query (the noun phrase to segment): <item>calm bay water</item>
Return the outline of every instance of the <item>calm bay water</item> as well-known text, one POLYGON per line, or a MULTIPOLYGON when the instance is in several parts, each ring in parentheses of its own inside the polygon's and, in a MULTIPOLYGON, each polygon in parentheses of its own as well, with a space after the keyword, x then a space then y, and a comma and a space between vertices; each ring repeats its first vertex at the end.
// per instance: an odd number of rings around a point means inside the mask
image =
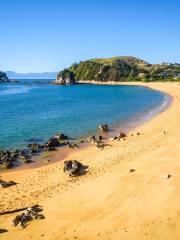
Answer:
POLYGON ((106 122, 112 126, 116 124, 128 121, 134 116, 138 114, 142 114, 163 104, 164 98, 163 94, 144 87, 130 86, 107 86, 85 85, 63 86, 56 86, 44 84, 40 85, 32 82, 29 84, 22 83, 17 85, 3 84, 0 85, 0 148, 7 148, 22 147, 31 141, 45 141, 56 133, 61 132, 73 137, 78 137, 87 134, 96 130, 98 125, 106 122))

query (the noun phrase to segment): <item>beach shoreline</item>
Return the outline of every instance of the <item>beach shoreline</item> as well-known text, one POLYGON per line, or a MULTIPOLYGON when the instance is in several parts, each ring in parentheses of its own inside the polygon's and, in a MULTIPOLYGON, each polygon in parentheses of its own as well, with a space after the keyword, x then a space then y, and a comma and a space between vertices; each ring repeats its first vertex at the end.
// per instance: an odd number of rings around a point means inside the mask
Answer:
POLYGON ((63 171, 63 166, 62 162, 55 162, 49 165, 34 169, 29 169, 12 172, 1 173, 2 180, 12 180, 20 183, 12 188, 0 190, 0 205, 1 211, 27 206, 38 203, 42 205, 46 219, 41 222, 36 221, 29 224, 26 229, 21 230, 12 228, 9 223, 14 215, 0 217, 0 228, 8 229, 8 232, 1 235, 2 239, 6 240, 16 236, 16 239, 28 239, 27 236, 31 236, 32 239, 39 239, 43 233, 43 239, 76 239, 107 239, 131 239, 154 239, 153 236, 158 236, 158 239, 177 240, 180 236, 180 232, 178 228, 179 220, 178 215, 180 210, 178 201, 180 168, 178 164, 180 144, 177 142, 180 135, 178 124, 178 117, 180 113, 179 105, 180 101, 180 85, 177 83, 124 83, 128 85, 134 84, 151 87, 156 90, 163 91, 174 98, 168 108, 141 125, 133 132, 138 131, 141 135, 128 136, 125 141, 118 142, 109 140, 110 145, 103 150, 98 150, 93 146, 89 146, 81 151, 70 154, 66 160, 71 159, 76 159, 89 166, 89 170, 87 174, 81 177, 70 179, 63 171), (171 174, 172 178, 166 179, 167 174, 171 174), (131 169, 135 169, 133 173, 128 172, 131 169))
MULTIPOLYGON (((120 122, 116 121, 117 122, 110 125, 109 124, 110 129, 109 133, 104 135, 108 139, 109 139, 116 136, 121 132, 123 132, 127 134, 157 115, 162 111, 165 111, 170 105, 172 100, 171 96, 167 95, 165 92, 159 91, 160 92, 164 95, 164 99, 163 102, 140 114, 135 115, 131 117, 130 118, 120 122)), ((41 152, 37 154, 36 153, 34 157, 32 154, 32 160, 30 163, 26 164, 19 164, 13 168, 6 170, 1 170, 0 173, 1 173, 5 171, 11 172, 15 171, 41 167, 45 165, 49 165, 52 163, 65 160, 73 152, 75 151, 71 150, 66 146, 59 146, 61 147, 57 147, 57 151, 47 152, 41 152)), ((78 152, 87 147, 91 146, 91 144, 87 142, 88 138, 94 135, 96 135, 94 136, 101 135, 97 130, 87 134, 73 140, 78 143, 79 147, 79 148, 74 150, 78 152), (81 141, 81 140, 86 143, 85 144, 80 143, 81 141)), ((106 83, 94 81, 87 81, 83 81, 79 83, 82 84, 105 85, 115 85, 119 86, 123 85, 127 85, 126 81, 121 83, 117 82, 106 82, 106 83)), ((129 86, 137 86, 137 82, 133 84, 129 86)), ((148 86, 144 86, 142 87, 146 87, 148 86)))

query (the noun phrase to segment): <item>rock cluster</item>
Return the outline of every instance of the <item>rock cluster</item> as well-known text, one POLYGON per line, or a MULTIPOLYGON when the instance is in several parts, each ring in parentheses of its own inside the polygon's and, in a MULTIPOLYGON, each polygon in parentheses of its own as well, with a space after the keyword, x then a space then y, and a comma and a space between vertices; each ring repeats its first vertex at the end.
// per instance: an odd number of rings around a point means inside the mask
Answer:
POLYGON ((4 150, 0 150, 0 168, 7 169, 13 168, 18 162, 18 160, 23 163, 30 163, 31 161, 31 157, 35 154, 39 153, 43 151, 52 151, 56 150, 56 147, 67 145, 70 147, 75 148, 76 146, 67 142, 66 144, 64 141, 69 138, 64 134, 62 133, 58 133, 53 137, 43 144, 33 143, 28 144, 26 149, 10 151, 4 150))

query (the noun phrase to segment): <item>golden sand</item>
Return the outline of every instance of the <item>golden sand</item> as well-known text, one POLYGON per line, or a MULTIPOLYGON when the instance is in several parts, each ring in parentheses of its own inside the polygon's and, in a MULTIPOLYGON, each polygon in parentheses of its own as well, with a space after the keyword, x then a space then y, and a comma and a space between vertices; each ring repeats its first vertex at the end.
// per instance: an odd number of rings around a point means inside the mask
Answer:
POLYGON ((10 210, 31 205, 37 203, 43 207, 44 220, 36 220, 29 222, 28 226, 24 229, 15 228, 11 226, 11 222, 15 214, 0 216, 0 229, 8 229, 7 233, 0 234, 0 239, 5 240, 28 240, 32 239, 61 240, 69 240, 73 239, 86 240, 102 239, 103 240, 139 240, 143 239, 152 240, 156 239, 167 240, 180 240, 180 234, 180 120, 180 85, 175 83, 145 83, 140 85, 148 86, 154 89, 161 90, 173 96, 173 102, 169 108, 138 128, 140 135, 128 136, 126 140, 117 142, 109 141, 112 146, 105 147, 104 150, 97 150, 93 145, 70 154, 66 159, 76 159, 90 166, 87 174, 78 178, 70 179, 63 171, 63 162, 56 162, 49 165, 38 168, 21 170, 12 172, 0 173, 2 180, 12 180, 18 182, 18 185, 5 189, 0 189, 0 211, 10 210), (128 171, 133 168, 137 171, 132 172, 128 171), (171 178, 167 178, 167 174, 171 174, 171 178))

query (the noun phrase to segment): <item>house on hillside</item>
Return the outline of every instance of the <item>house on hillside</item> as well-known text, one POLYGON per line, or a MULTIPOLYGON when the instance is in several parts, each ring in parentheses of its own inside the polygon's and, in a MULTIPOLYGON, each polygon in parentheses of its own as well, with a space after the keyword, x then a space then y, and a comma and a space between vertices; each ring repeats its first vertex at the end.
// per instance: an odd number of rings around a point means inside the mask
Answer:
POLYGON ((175 73, 174 78, 174 80, 180 79, 180 73, 175 73))
POLYGON ((146 73, 142 72, 137 75, 141 78, 146 77, 146 73))
POLYGON ((163 78, 164 79, 168 78, 169 74, 168 72, 161 72, 157 74, 157 76, 163 78))

